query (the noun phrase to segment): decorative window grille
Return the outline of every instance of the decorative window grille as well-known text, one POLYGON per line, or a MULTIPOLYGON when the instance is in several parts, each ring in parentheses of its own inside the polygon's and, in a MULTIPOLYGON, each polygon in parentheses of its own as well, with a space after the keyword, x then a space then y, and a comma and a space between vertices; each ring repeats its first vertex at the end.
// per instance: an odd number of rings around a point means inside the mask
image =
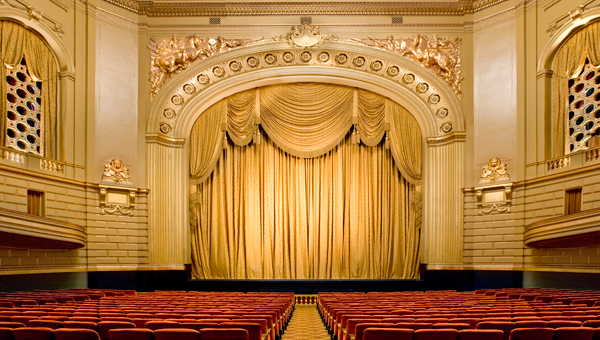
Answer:
POLYGON ((42 139, 43 141, 43 122, 41 110, 41 91, 42 83, 33 81, 28 71, 24 57, 20 64, 12 69, 7 69, 7 74, 6 78, 7 86, 6 98, 7 102, 6 124, 7 146, 23 152, 31 153, 42 156, 44 153, 42 139))
POLYGON ((569 104, 568 129, 568 148, 567 152, 573 152, 589 149, 588 141, 593 138, 597 139, 600 132, 600 68, 591 64, 587 60, 578 78, 569 79, 569 93, 568 106, 569 104))
POLYGON ((213 17, 209 18, 209 24, 212 25, 220 25, 221 23, 221 18, 219 17, 213 17))
POLYGON ((402 24, 403 22, 403 17, 392 17, 392 24, 402 24))

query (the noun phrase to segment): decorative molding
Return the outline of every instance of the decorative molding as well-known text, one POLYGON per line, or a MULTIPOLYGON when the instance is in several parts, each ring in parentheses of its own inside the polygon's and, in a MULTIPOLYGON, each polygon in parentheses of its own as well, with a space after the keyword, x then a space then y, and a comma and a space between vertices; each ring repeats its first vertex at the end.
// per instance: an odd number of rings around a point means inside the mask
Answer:
POLYGON ((254 40, 246 39, 225 39, 221 36, 215 39, 211 38, 202 39, 197 35, 192 35, 188 36, 184 39, 179 39, 174 35, 171 40, 157 40, 151 39, 148 47, 151 52, 151 67, 150 71, 151 95, 155 96, 165 82, 180 72, 188 67, 188 65, 197 60, 201 60, 232 49, 264 41, 264 38, 254 40))
POLYGON ((525 226, 524 238, 525 246, 533 248, 564 248, 581 247, 600 246, 600 208, 597 208, 572 214, 559 216, 539 221, 525 226))
POLYGON ((126 264, 118 265, 89 265, 85 268, 89 271, 143 271, 166 270, 185 270, 185 264, 175 263, 170 264, 166 263, 164 264, 140 264, 124 265, 126 264))
MULTIPOLYGON (((13 0, 9 1, 7 0, 2 0, 2 4, 7 4, 11 7, 26 12, 30 21, 40 22, 44 21, 59 38, 62 38, 62 36, 65 32, 63 29, 62 24, 56 20, 44 14, 40 11, 26 2, 22 0, 13 0), (17 3, 16 5, 13 1, 17 3)), ((58 4, 54 2, 59 0, 52 0, 53 3, 58 4)), ((66 12, 67 9, 60 6, 59 7, 63 8, 66 12)))
POLYGON ((220 2, 164 2, 125 0, 103 0, 106 2, 140 15, 145 15, 151 17, 209 16, 221 17, 226 16, 254 16, 277 15, 299 16, 322 15, 384 15, 388 16, 415 15, 461 16, 478 12, 509 0, 485 0, 446 2, 330 2, 308 2, 304 3, 292 2, 229 2, 226 7, 220 2))
POLYGON ((100 191, 99 196, 100 206, 102 215, 109 214, 116 214, 133 216, 133 210, 134 210, 137 188, 126 186, 106 185, 100 184, 99 187, 100 191))
POLYGON ((153 133, 147 133, 146 135, 146 139, 147 143, 154 143, 159 144, 165 146, 179 148, 183 148, 186 139, 168 137, 161 134, 153 133))
POLYGON ((479 187, 475 187, 474 189, 476 193, 477 202, 477 206, 479 210, 479 215, 488 214, 493 212, 504 213, 509 213, 510 211, 512 200, 512 191, 513 183, 506 183, 502 184, 497 184, 479 187))
POLYGON ((53 3, 65 11, 65 12, 68 11, 69 8, 68 3, 64 2, 62 1, 64 0, 49 0, 53 3))
MULTIPOLYGON (((0 233, 10 236, 17 235, 15 239, 22 240, 27 242, 27 247, 33 249, 72 249, 85 247, 86 243, 86 234, 85 227, 72 223, 68 222, 6 209, 0 208, 0 233)), ((7 236, 3 236, 0 245, 5 246, 10 245, 2 243, 5 241, 10 241, 7 236)), ((19 246, 15 242, 11 242, 10 246, 19 246)))
POLYGON ((361 44, 386 50, 400 55, 416 62, 420 64, 424 67, 432 70, 450 86, 459 97, 463 96, 460 90, 460 83, 464 77, 461 76, 461 68, 460 47, 462 40, 458 38, 439 37, 435 34, 431 38, 418 34, 416 36, 406 39, 394 39, 393 35, 385 39, 352 39, 349 41, 361 44))
POLYGON ((507 271, 511 270, 522 271, 535 271, 558 272, 589 273, 600 273, 600 266, 596 265, 588 265, 584 266, 580 265, 573 265, 571 264, 562 266, 560 265, 547 265, 549 266, 524 264, 519 263, 502 265, 503 264, 473 264, 465 263, 459 264, 434 263, 430 264, 427 264, 427 270, 483 270, 481 271, 490 270, 502 270, 507 271))
POLYGON ((118 184, 122 183, 127 184, 131 184, 129 172, 129 168, 125 167, 120 159, 112 159, 109 164, 106 164, 102 176, 102 183, 107 183, 118 184))
POLYGON ((551 0, 548 4, 544 5, 544 11, 546 11, 552 7, 557 4, 561 1, 563 0, 551 0))
POLYGON ((148 122, 148 131, 165 136, 183 136, 176 132, 187 117, 184 113, 189 105, 196 102, 198 97, 207 96, 214 88, 221 88, 226 80, 247 78, 260 72, 271 72, 267 69, 277 70, 278 74, 290 74, 290 72, 309 72, 308 66, 316 67, 322 70, 310 72, 329 73, 350 72, 361 79, 374 76, 398 86, 420 100, 422 107, 429 111, 428 119, 432 131, 427 132, 427 136, 438 136, 450 133, 454 130, 462 130, 463 123, 457 96, 447 84, 431 70, 427 69, 416 63, 395 53, 376 48, 348 42, 329 41, 319 48, 302 49, 298 48, 292 49, 287 42, 272 42, 249 45, 216 55, 193 64, 176 78, 178 82, 170 81, 153 101, 153 113, 148 122), (293 71, 295 67, 300 67, 304 70, 293 71), (293 68, 286 71, 286 67, 293 68))
POLYGON ((464 132, 454 132, 447 135, 439 137, 433 137, 427 138, 427 145, 430 147, 435 147, 444 145, 456 142, 465 142, 466 140, 466 133, 464 132))

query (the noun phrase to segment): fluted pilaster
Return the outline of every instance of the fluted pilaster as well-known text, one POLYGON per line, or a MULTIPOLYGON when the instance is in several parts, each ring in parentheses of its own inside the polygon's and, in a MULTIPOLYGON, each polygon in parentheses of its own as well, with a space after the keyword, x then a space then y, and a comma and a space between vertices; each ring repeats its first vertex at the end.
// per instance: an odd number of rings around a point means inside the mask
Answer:
POLYGON ((184 140, 162 137, 155 134, 147 134, 148 168, 149 207, 148 228, 149 260, 150 264, 185 264, 186 240, 186 224, 187 206, 185 189, 186 182, 183 158, 184 152, 183 148, 184 140))
POLYGON ((463 254, 463 214, 462 189, 464 185, 464 148, 465 134, 456 132, 447 136, 428 139, 426 179, 425 189, 424 226, 424 261, 429 264, 438 263, 461 263, 463 254))

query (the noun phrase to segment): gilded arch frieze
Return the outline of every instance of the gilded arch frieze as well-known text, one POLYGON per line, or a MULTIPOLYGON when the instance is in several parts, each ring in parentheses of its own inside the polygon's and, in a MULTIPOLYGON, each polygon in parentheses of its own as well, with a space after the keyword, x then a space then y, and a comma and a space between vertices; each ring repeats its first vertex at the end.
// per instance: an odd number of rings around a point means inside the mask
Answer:
POLYGON ((166 83, 154 100, 151 116, 149 120, 148 133, 160 133, 166 137, 183 137, 175 133, 188 104, 208 91, 212 87, 224 81, 233 82, 239 76, 266 71, 292 72, 291 68, 302 71, 303 67, 354 72, 358 77, 367 81, 375 77, 391 83, 420 102, 420 107, 427 107, 428 115, 427 119, 433 126, 426 134, 431 137, 440 136, 464 129, 463 124, 462 111, 458 102, 458 97, 450 87, 431 70, 425 69, 415 62, 391 52, 350 42, 328 41, 316 48, 295 48, 284 42, 272 42, 246 46, 222 53, 193 64, 189 68, 166 83))

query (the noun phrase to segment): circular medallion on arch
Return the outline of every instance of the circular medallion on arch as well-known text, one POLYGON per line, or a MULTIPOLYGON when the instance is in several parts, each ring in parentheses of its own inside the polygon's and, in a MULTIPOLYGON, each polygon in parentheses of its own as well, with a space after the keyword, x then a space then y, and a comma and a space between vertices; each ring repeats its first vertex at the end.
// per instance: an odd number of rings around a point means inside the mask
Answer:
POLYGON ((436 112, 436 116, 441 119, 447 117, 449 112, 447 108, 443 107, 436 112))
POLYGON ((171 102, 176 105, 182 105, 184 101, 183 97, 182 96, 177 94, 171 97, 171 102))
POLYGON ((251 56, 246 59, 247 64, 251 67, 253 68, 259 65, 259 59, 255 57, 251 56))
POLYGON ((218 77, 221 77, 225 75, 225 71, 222 67, 218 66, 217 66, 213 68, 212 71, 213 74, 218 77))
POLYGON ((190 83, 183 85, 183 91, 188 94, 193 94, 196 90, 195 86, 192 84, 188 84, 190 83))
POLYGON ((377 60, 375 61, 373 61, 370 66, 373 71, 380 71, 383 67, 383 63, 381 61, 377 60))
POLYGON ((439 103, 441 99, 441 97, 437 94, 431 94, 428 100, 430 104, 435 105, 439 103))
POLYGON ((294 55, 290 52, 285 52, 282 57, 282 60, 287 63, 289 63, 293 61, 294 57, 294 55))
POLYGON ((329 61, 330 57, 329 53, 325 52, 321 52, 318 56, 318 60, 323 63, 329 61))
POLYGON ((168 119, 174 119, 176 116, 176 114, 174 110, 170 108, 168 108, 163 111, 163 113, 164 117, 168 119))
POLYGON ((197 76, 197 81, 201 84, 205 85, 209 84, 210 80, 209 76, 205 74, 201 74, 197 76))
POLYGON ((429 85, 426 83, 419 83, 417 86, 417 92, 422 93, 424 93, 428 91, 429 89, 429 85))
POLYGON ((404 75, 402 79, 405 84, 411 84, 415 81, 415 77, 414 74, 410 73, 408 73, 404 75))
POLYGON ((388 75, 393 77, 399 74, 399 68, 396 66, 391 66, 387 68, 387 73, 388 75))
POLYGON ((335 59, 338 64, 345 64, 347 62, 348 58, 349 57, 345 54, 343 53, 338 55, 337 55, 335 59))
POLYGON ((160 131, 164 134, 168 134, 171 133, 172 129, 172 128, 169 124, 163 123, 161 123, 159 127, 160 131))
POLYGON ((241 70, 242 66, 240 62, 236 61, 233 61, 229 63, 229 67, 232 71, 237 72, 241 70))
POLYGON ((267 54, 265 57, 265 62, 270 65, 276 62, 277 59, 275 55, 271 54, 267 54))
POLYGON ((306 51, 304 52, 302 52, 300 56, 301 60, 305 62, 308 62, 312 60, 312 54, 310 52, 306 51))
POLYGON ((364 66, 364 65, 366 61, 364 57, 360 56, 355 58, 354 58, 353 62, 356 67, 360 67, 364 66))
POLYGON ((443 124, 442 124, 440 128, 440 131, 443 133, 448 133, 452 131, 452 124, 451 122, 447 122, 443 124))

